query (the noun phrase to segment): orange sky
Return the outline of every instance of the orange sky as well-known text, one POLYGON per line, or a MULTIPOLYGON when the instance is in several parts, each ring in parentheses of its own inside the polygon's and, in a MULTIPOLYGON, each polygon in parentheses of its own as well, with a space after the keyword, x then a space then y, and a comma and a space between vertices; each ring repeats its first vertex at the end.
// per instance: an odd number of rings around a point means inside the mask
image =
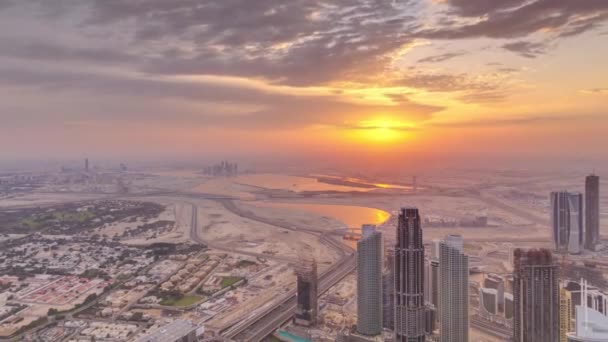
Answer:
POLYGON ((367 164, 376 163, 402 163, 406 160, 498 160, 502 159, 607 161, 608 127, 608 49, 608 2, 531 1, 483 2, 417 0, 407 5, 394 2, 370 4, 363 0, 353 1, 348 7, 339 1, 299 1, 276 7, 270 2, 237 1, 193 7, 189 0, 176 0, 170 8, 157 1, 143 1, 135 5, 126 0, 111 3, 84 1, 76 6, 46 3, 6 2, 0 9, 0 159, 23 158, 80 158, 88 155, 103 158, 241 158, 260 159, 285 158, 367 164), (546 17, 560 18, 549 23, 541 19, 546 17), (231 22, 220 19, 230 14, 231 22))

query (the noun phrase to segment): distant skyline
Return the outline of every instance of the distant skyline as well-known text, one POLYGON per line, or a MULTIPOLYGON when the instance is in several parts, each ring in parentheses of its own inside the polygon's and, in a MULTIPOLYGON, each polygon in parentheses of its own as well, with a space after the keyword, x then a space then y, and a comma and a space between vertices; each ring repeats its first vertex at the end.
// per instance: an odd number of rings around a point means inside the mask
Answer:
POLYGON ((589 168, 608 165, 608 61, 608 0, 401 0, 387 1, 359 0, 225 0, 219 1, 165 0, 4 0, 0 4, 0 161, 39 159, 156 159, 248 158, 252 160, 306 160, 324 165, 438 163, 444 161, 465 167, 471 163, 496 165, 530 161, 544 166, 549 162, 579 161, 589 168))

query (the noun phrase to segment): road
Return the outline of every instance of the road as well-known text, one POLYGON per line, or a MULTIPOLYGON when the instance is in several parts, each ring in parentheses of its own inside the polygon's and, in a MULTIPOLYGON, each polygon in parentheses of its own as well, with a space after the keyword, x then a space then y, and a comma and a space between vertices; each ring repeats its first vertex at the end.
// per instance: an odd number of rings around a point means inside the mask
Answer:
MULTIPOLYGON (((243 320, 242 322, 223 333, 222 336, 238 341, 246 341, 259 342, 272 333, 283 324, 293 317, 297 304, 295 291, 291 291, 287 297, 276 303, 271 309, 243 320)), ((324 293, 350 273, 356 269, 356 258, 354 253, 342 259, 327 270, 322 274, 319 280, 319 296, 324 293)))
MULTIPOLYGON (((230 199, 215 199, 229 211, 239 216, 283 229, 308 234, 315 236, 325 245, 339 252, 342 258, 320 274, 319 283, 319 295, 324 293, 356 268, 356 257, 353 249, 333 239, 334 232, 311 228, 298 228, 276 222, 267 218, 261 217, 240 208, 230 199)), ((225 330, 221 336, 239 341, 260 341, 278 328, 292 317, 296 307, 296 293, 294 289, 285 296, 264 308, 259 312, 252 313, 249 317, 243 319, 225 330)), ((218 249, 225 251, 270 259, 277 259, 281 261, 298 262, 298 258, 244 252, 231 247, 218 245, 205 240, 199 235, 198 222, 198 207, 192 203, 192 217, 190 233, 191 240, 195 242, 205 244, 211 248, 218 249)))

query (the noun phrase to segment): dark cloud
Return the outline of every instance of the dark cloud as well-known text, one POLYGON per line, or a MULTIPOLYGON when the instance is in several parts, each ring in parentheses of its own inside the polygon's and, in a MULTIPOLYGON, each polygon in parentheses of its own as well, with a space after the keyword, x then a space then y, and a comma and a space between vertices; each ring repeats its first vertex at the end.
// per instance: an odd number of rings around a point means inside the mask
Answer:
POLYGON ((456 15, 468 17, 473 17, 482 16, 500 11, 511 10, 524 4, 528 0, 502 0, 498 1, 494 0, 447 0, 446 3, 451 6, 452 10, 456 15))
POLYGON ((206 1, 182 0, 176 1, 152 0, 146 1, 101 0, 92 2, 90 16, 86 21, 86 25, 109 25, 131 20, 137 24, 133 38, 134 44, 144 44, 165 39, 183 41, 189 48, 188 54, 178 54, 171 58, 146 58, 144 68, 147 72, 169 74, 215 74, 265 78, 280 83, 298 85, 325 83, 344 78, 354 78, 382 71, 388 60, 386 55, 412 40, 410 33, 416 29, 414 19, 405 9, 413 7, 409 1, 331 0, 325 1, 295 0, 282 2, 274 0, 240 0, 206 1))
POLYGON ((442 107, 419 104, 411 101, 403 95, 395 105, 383 105, 352 103, 339 95, 306 95, 274 93, 262 89, 210 82, 193 82, 73 72, 62 72, 7 68, 0 68, 0 87, 43 90, 48 93, 62 94, 77 98, 82 93, 94 94, 98 97, 112 96, 127 97, 136 102, 143 100, 181 99, 197 103, 226 104, 240 106, 244 108, 239 115, 225 115, 220 111, 210 111, 203 113, 188 113, 180 115, 179 109, 169 113, 162 111, 130 112, 105 113, 104 120, 136 120, 143 119, 153 121, 161 120, 170 121, 188 120, 194 124, 201 124, 234 127, 263 128, 290 128, 322 124, 333 125, 368 117, 370 113, 389 112, 408 120, 429 118, 433 113, 443 110, 442 107), (247 109, 252 106, 262 108, 254 110, 247 109))
POLYGON ((132 62, 137 61, 136 57, 127 53, 108 48, 88 47, 74 47, 61 45, 57 43, 51 43, 39 40, 7 39, 0 39, 0 45, 3 49, 0 49, 0 56, 6 57, 44 61, 52 61, 67 62, 80 61, 89 62, 94 61, 101 64, 110 64, 132 62))
POLYGON ((545 54, 547 47, 545 43, 540 43, 521 41, 515 41, 517 42, 508 43, 503 45, 502 48, 515 53, 523 57, 530 58, 535 58, 540 55, 545 54))
POLYGON ((584 0, 580 1, 566 0, 539 0, 525 1, 509 0, 505 1, 481 0, 454 0, 448 2, 452 9, 457 13, 468 16, 480 16, 480 20, 470 24, 457 24, 450 27, 441 27, 436 29, 420 32, 421 35, 429 38, 450 39, 456 39, 482 37, 497 38, 511 38, 524 37, 542 30, 550 30, 565 36, 579 34, 594 28, 607 19, 608 7, 608 1, 602 0, 584 0))
POLYGON ((462 56, 466 54, 466 52, 462 51, 460 52, 454 52, 446 53, 438 55, 429 56, 418 60, 418 63, 436 63, 446 61, 452 59, 456 57, 462 56))

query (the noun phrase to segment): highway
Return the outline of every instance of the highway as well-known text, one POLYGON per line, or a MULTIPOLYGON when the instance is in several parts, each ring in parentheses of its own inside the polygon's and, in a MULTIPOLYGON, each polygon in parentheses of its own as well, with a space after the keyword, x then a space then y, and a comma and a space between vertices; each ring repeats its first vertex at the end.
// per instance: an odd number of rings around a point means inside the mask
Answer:
MULTIPOLYGON (((330 248, 337 250, 341 254, 341 259, 320 274, 319 281, 319 296, 356 269, 356 255, 354 250, 333 238, 334 233, 319 229, 311 228, 298 228, 275 222, 271 220, 241 209, 230 199, 214 199, 222 204, 226 209, 235 214, 248 219, 287 230, 310 234, 319 238, 322 243, 330 248)), ((296 307, 296 290, 292 290, 277 301, 265 307, 259 312, 255 312, 225 330, 221 336, 238 341, 260 341, 269 335, 292 317, 296 307)), ((215 249, 269 259, 275 259, 294 263, 300 260, 295 258, 245 252, 232 248, 215 244, 207 241, 199 235, 198 222, 198 207, 192 203, 192 217, 190 235, 192 241, 203 244, 215 249)))
MULTIPOLYGON (((295 291, 292 291, 288 297, 279 301, 269 310, 259 315, 244 320, 237 325, 224 332, 223 336, 238 341, 248 341, 257 342, 261 341, 286 322, 293 317, 296 307, 297 302, 295 291)), ((344 258, 323 273, 319 280, 319 295, 324 293, 350 273, 356 269, 356 260, 355 253, 344 258)))

